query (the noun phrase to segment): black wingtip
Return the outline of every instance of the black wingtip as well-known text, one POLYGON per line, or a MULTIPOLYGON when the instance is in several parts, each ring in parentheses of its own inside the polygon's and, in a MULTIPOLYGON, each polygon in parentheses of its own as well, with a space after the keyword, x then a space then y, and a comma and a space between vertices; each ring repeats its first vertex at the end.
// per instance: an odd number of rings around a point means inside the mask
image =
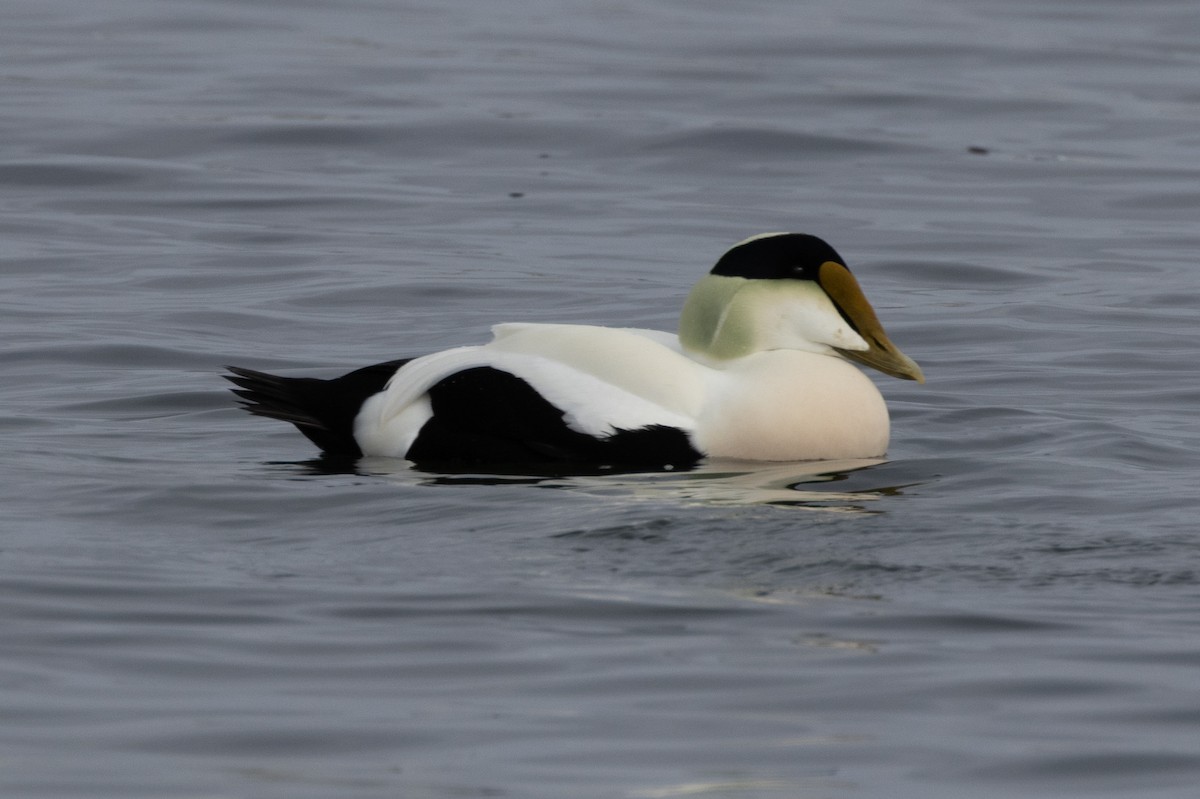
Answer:
POLYGON ((226 366, 230 374, 220 375, 238 387, 229 390, 238 397, 241 407, 252 414, 291 423, 302 429, 306 427, 324 430, 327 426, 306 406, 305 393, 299 390, 304 381, 312 379, 287 378, 240 367, 226 366))
POLYGON ((291 423, 326 454, 336 456, 361 457, 362 453, 353 434, 354 421, 365 400, 382 390, 390 378, 407 360, 398 360, 366 367, 332 380, 296 377, 285 377, 236 366, 224 366, 228 373, 220 375, 236 387, 230 389, 243 409, 252 414, 291 423))

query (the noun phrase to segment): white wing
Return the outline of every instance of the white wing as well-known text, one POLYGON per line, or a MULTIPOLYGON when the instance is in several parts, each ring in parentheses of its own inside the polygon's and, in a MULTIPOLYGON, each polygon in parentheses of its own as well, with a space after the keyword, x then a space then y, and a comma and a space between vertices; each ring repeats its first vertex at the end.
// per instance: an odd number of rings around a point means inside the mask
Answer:
POLYGON ((355 437, 367 454, 403 456, 432 412, 426 394, 438 382, 458 372, 484 365, 522 378, 551 404, 563 410, 567 425, 578 432, 596 436, 606 436, 620 429, 637 429, 652 425, 664 425, 692 432, 704 398, 708 370, 681 354, 675 336, 657 331, 572 325, 512 324, 494 327, 494 340, 487 345, 452 349, 415 359, 397 371, 382 393, 366 401, 355 422, 355 437))

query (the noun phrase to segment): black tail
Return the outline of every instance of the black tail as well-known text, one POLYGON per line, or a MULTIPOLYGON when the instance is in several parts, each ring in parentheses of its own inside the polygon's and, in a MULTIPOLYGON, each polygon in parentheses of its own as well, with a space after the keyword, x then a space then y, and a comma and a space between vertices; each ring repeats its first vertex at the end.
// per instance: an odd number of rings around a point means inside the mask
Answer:
POLYGON ((252 414, 289 422, 327 454, 360 458, 362 453, 353 435, 354 420, 366 399, 382 390, 387 382, 409 358, 369 366, 331 380, 283 377, 237 367, 226 367, 231 374, 222 376, 239 387, 232 392, 238 396, 243 407, 252 414))

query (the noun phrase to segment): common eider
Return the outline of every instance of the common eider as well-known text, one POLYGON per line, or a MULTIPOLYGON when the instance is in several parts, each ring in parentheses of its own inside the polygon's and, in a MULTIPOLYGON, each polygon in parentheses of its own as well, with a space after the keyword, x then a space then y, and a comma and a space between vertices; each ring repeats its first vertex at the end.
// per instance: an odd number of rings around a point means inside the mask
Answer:
POLYGON ((492 327, 492 341, 366 367, 331 380, 277 376, 233 366, 226 376, 248 412, 292 423, 327 455, 357 458, 365 455, 404 458, 422 467, 578 466, 659 469, 688 468, 706 457, 772 461, 881 457, 889 443, 889 415, 881 394, 851 360, 899 378, 924 381, 920 367, 889 341, 873 309, 839 254, 822 239, 807 234, 769 233, 748 238, 731 248, 693 289, 684 304, 677 335, 655 330, 564 324, 509 323, 492 327))

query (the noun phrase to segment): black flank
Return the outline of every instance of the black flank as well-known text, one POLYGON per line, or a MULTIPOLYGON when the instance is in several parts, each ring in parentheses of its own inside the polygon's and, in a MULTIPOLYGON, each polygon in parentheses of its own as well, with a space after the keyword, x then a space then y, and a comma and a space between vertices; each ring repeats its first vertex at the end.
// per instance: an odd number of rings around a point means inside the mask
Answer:
POLYGON ((543 398, 527 382, 511 374, 488 366, 461 371, 439 382, 429 392, 433 416, 422 429, 406 456, 423 469, 460 468, 466 465, 515 467, 523 465, 557 466, 556 471, 570 472, 569 465, 684 469, 695 465, 701 458, 683 431, 661 425, 634 430, 621 430, 602 440, 570 429, 564 421, 564 412, 543 398))

